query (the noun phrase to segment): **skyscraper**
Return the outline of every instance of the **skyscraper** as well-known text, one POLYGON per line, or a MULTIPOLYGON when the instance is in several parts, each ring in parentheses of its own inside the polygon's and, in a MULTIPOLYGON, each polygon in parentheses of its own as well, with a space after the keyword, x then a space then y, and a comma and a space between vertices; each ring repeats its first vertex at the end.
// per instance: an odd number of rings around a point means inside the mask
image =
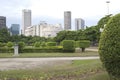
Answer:
POLYGON ((85 21, 84 20, 80 18, 76 18, 75 21, 75 30, 80 30, 80 29, 84 30, 85 28, 85 21))
POLYGON ((12 34, 13 35, 18 35, 19 33, 20 25, 18 24, 12 24, 10 30, 10 31, 12 34))
POLYGON ((0 16, 0 30, 2 28, 6 28, 6 17, 2 16, 0 16))
POLYGON ((64 30, 70 30, 71 28, 71 12, 69 11, 65 11, 64 14, 64 30))
POLYGON ((22 34, 25 34, 25 29, 30 26, 31 26, 31 10, 24 9, 23 11, 22 9, 22 34))

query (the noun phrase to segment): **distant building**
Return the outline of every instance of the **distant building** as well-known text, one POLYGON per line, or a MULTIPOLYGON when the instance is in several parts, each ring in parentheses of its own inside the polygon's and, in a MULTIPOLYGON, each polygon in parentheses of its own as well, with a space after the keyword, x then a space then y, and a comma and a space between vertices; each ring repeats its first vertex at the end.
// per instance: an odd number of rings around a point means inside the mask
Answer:
POLYGON ((19 35, 20 27, 20 25, 18 24, 12 24, 10 30, 11 34, 14 35, 19 35))
POLYGON ((65 11, 64 14, 64 30, 71 30, 71 12, 69 11, 65 11))
POLYGON ((54 37, 58 34, 57 33, 63 30, 61 24, 57 24, 55 25, 44 23, 43 22, 38 25, 36 25, 28 27, 27 28, 25 31, 25 35, 27 36, 31 36, 29 35, 34 36, 47 37, 54 37))
POLYGON ((82 29, 82 30, 86 29, 85 25, 85 21, 84 20, 80 18, 76 18, 75 21, 75 30, 79 30, 82 29))
POLYGON ((0 16, 0 30, 2 28, 6 28, 6 17, 2 16, 0 16))
POLYGON ((22 34, 25 34, 25 31, 27 27, 31 26, 31 10, 27 10, 25 9, 23 10, 22 11, 22 34))

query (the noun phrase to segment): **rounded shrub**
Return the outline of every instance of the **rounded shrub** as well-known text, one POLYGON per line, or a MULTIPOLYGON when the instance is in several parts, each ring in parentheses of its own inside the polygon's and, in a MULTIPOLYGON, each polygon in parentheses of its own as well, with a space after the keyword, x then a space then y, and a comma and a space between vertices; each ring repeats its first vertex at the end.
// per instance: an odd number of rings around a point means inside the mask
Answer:
POLYGON ((47 42, 47 46, 56 46, 56 42, 47 42))
POLYGON ((110 76, 111 80, 120 80, 120 14, 116 14, 118 15, 113 16, 108 22, 105 27, 104 30, 101 35, 99 43, 99 50, 100 58, 103 63, 103 64, 105 67, 110 76))
POLYGON ((90 46, 90 41, 88 40, 83 40, 76 42, 79 44, 77 44, 81 49, 83 53, 84 51, 86 50, 84 49, 90 46))
POLYGON ((5 45, 7 45, 7 47, 13 47, 14 44, 11 42, 9 42, 5 45))
POLYGON ((66 52, 74 52, 75 50, 75 45, 74 40, 63 40, 62 44, 63 42, 63 51, 66 52))

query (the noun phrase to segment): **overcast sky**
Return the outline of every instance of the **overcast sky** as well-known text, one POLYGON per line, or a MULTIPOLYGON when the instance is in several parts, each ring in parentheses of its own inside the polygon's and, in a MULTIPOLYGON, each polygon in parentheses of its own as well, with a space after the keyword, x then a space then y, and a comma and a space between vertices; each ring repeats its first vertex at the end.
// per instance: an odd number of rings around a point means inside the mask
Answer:
MULTIPOLYGON (((51 24, 61 23, 63 26, 64 18, 64 11, 71 11, 72 13, 72 25, 74 30, 74 19, 77 18, 82 18, 84 19, 87 26, 89 26, 96 25, 99 19, 103 17, 107 14, 107 5, 106 0, 0 0, 0 16, 6 16, 7 20, 7 24, 8 28, 11 24, 15 24, 16 23, 21 25, 22 15, 22 9, 30 9, 32 12, 32 25, 39 24, 40 21, 46 21, 51 24)), ((109 13, 112 14, 116 14, 120 12, 120 0, 108 0, 110 1, 109 6, 109 13)))

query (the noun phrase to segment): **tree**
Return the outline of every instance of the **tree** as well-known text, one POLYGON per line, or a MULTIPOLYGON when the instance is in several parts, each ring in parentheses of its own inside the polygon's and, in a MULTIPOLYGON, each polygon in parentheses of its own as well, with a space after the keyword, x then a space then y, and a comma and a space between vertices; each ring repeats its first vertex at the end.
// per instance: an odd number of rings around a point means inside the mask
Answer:
POLYGON ((90 46, 90 41, 86 40, 81 40, 76 43, 78 43, 80 48, 81 48, 82 52, 84 52, 86 50, 84 49, 90 46))
POLYGON ((59 43, 65 39, 67 32, 65 31, 59 31, 61 32, 57 33, 57 35, 54 39, 55 41, 59 43))
POLYGON ((75 33, 77 34, 76 40, 86 40, 87 38, 85 34, 85 30, 79 30, 75 33))
POLYGON ((0 42, 5 43, 9 41, 10 41, 10 34, 7 29, 8 28, 3 28, 1 29, 0 30, 0 42))
POLYGON ((91 41, 93 46, 96 45, 99 32, 98 31, 96 28, 96 26, 92 26, 90 27, 85 30, 85 34, 87 38, 87 40, 90 40, 91 41))
POLYGON ((25 43, 21 41, 19 43, 18 41, 19 51, 19 52, 23 52, 22 51, 25 46, 25 43))
POLYGON ((103 64, 105 67, 111 78, 111 80, 120 80, 120 14, 116 14, 118 15, 113 16, 108 22, 104 29, 104 30, 101 35, 99 45, 99 50, 100 58, 103 63, 103 64))

